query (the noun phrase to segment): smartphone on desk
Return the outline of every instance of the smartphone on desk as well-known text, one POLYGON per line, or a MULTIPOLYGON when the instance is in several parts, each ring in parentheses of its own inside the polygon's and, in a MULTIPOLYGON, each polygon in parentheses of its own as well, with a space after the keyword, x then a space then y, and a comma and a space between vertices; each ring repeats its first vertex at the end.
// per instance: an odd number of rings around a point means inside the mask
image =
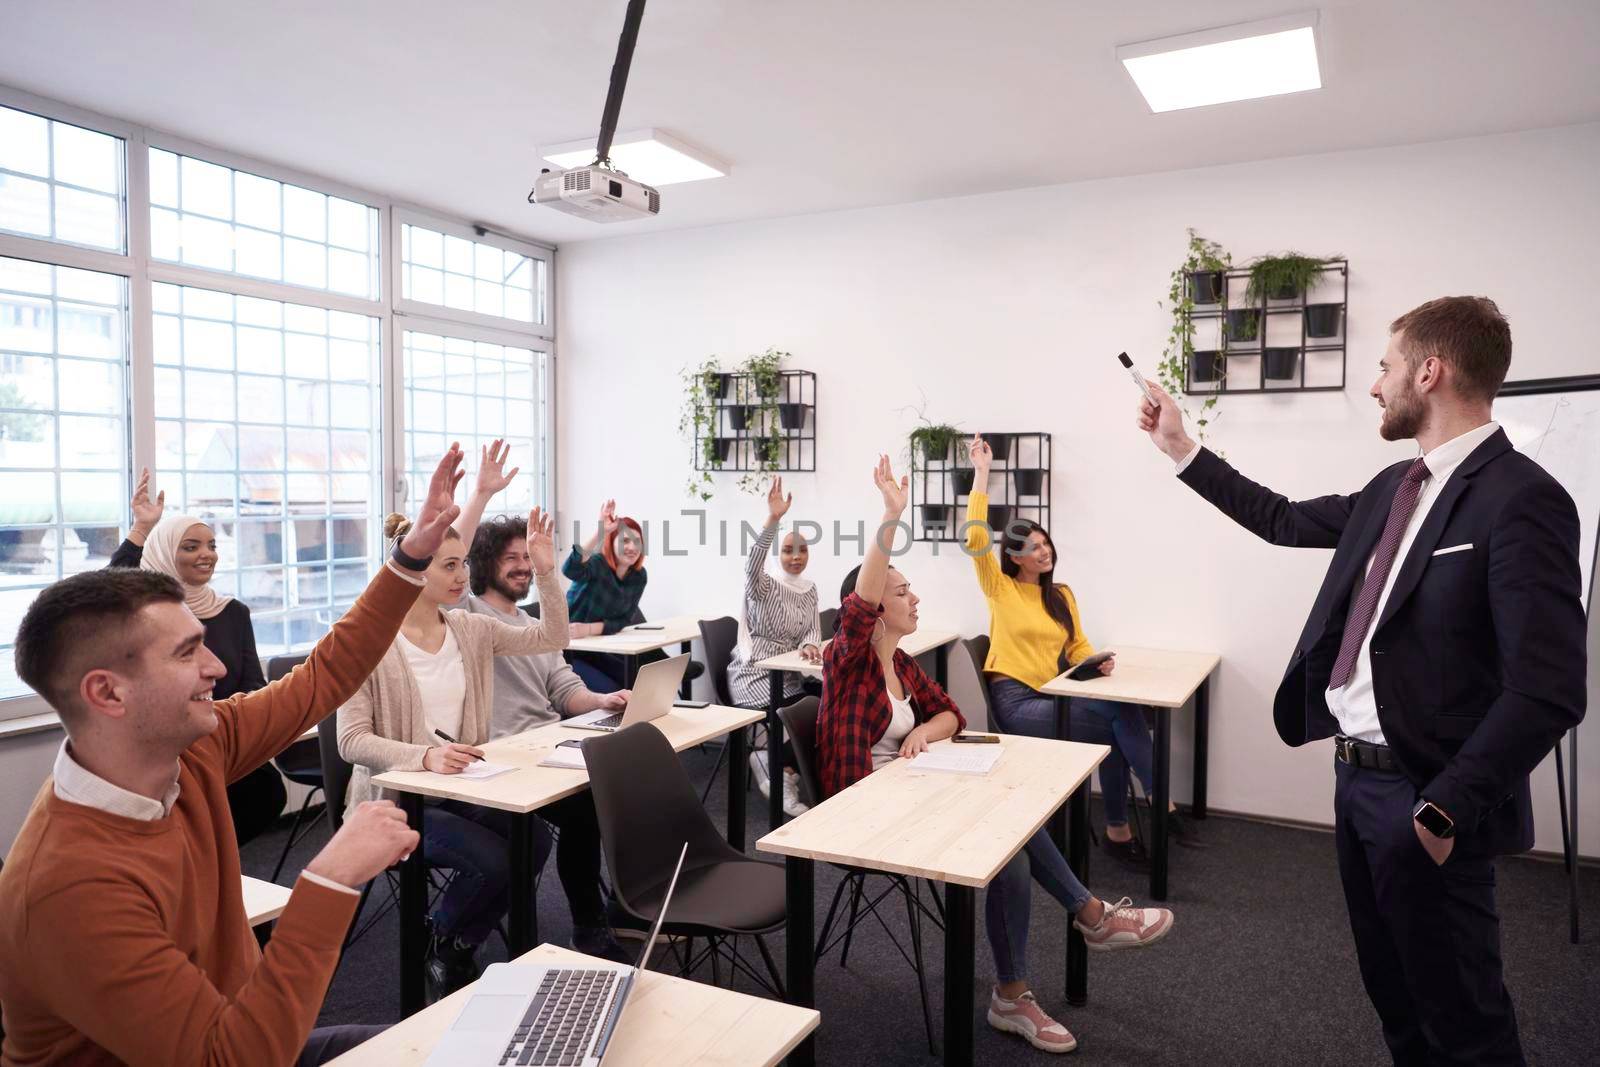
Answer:
POLYGON ((627 627, 628 630, 635 631, 660 631, 665 629, 664 624, 643 624, 637 624, 627 627))
POLYGON ((997 744, 1001 741, 997 735, 976 733, 963 733, 954 734, 951 739, 953 743, 968 744, 997 744))
POLYGON ((691 709, 702 709, 709 706, 709 701, 701 700, 675 700, 672 707, 691 709))

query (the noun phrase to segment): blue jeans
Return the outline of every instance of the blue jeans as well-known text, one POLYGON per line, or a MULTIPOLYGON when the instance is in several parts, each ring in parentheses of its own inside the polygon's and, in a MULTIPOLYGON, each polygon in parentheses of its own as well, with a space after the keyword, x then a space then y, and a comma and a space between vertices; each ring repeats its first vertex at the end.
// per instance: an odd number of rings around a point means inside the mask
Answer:
MULTIPOLYGON (((1112 750, 1098 768, 1107 826, 1124 826, 1127 822, 1128 775, 1130 767, 1140 780, 1147 796, 1154 796, 1153 746, 1144 707, 1138 705, 1073 697, 1069 702, 1073 741, 1109 745, 1112 750)), ((995 677, 988 686, 996 725, 1005 733, 1048 738, 1056 737, 1055 700, 1011 678, 995 677)))
POLYGON ((1008 863, 989 885, 985 898, 985 927, 995 964, 998 981, 1002 984, 1019 980, 1026 976, 1026 952, 1031 906, 1031 884, 1034 879, 1071 913, 1076 914, 1092 899, 1092 894, 1074 875, 1055 843, 1044 829, 1040 829, 1008 863))
MULTIPOLYGON (((422 829, 425 856, 430 867, 451 869, 455 874, 432 914, 435 930, 475 946, 482 944, 508 909, 510 872, 509 856, 510 814, 450 800, 425 806, 422 829)), ((552 835, 543 820, 534 820, 534 872, 541 870, 552 848, 552 835)), ((519 887, 518 892, 533 893, 532 885, 519 887)))

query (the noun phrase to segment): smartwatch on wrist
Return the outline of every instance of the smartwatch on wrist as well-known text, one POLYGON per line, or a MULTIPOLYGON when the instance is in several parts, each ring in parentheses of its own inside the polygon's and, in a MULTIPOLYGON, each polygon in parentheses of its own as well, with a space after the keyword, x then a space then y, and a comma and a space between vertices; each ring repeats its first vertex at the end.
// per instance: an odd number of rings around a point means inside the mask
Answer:
POLYGON ((1449 839, 1455 835, 1455 825, 1448 815, 1439 807, 1425 798, 1420 797, 1412 813, 1415 821, 1435 837, 1442 839, 1449 839))
POLYGON ((396 563, 404 569, 419 573, 427 570, 431 562, 432 556, 420 560, 410 556, 403 551, 400 545, 400 541, 397 539, 391 551, 391 556, 396 563))

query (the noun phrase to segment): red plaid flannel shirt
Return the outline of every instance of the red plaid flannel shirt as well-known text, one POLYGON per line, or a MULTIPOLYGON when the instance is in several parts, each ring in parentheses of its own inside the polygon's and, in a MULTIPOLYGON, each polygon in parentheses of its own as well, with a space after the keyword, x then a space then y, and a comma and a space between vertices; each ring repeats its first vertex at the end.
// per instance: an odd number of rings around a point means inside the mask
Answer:
MULTIPOLYGON (((836 636, 825 648, 822 697, 817 723, 817 741, 823 794, 829 797, 867 776, 872 770, 871 749, 891 724, 892 708, 878 657, 872 646, 872 635, 881 609, 874 609, 853 592, 840 606, 836 636)), ((896 674, 912 704, 919 726, 945 710, 955 714, 962 730, 967 723, 952 700, 908 654, 896 649, 893 661, 896 674)))

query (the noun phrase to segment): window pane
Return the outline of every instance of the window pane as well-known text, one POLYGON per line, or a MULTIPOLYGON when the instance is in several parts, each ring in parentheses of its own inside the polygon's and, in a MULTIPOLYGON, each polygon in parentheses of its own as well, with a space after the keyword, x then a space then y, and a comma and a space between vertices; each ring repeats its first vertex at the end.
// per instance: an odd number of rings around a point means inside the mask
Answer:
POLYGON ((152 149, 152 258, 376 300, 379 296, 378 208, 202 160, 152 149))
POLYGON ((113 136, 0 106, 0 230, 121 252, 123 247, 124 177, 124 143, 113 136))
MULTIPOLYGON (((127 521, 127 401, 124 393, 126 286, 120 277, 0 258, 0 486, 0 663, 10 664, 17 624, 39 589, 67 574, 106 565, 117 544, 119 526, 127 521), (84 349, 97 359, 67 358, 67 353, 84 349)), ((22 695, 26 689, 10 670, 0 672, 0 699, 22 695)), ((7 129, 5 109, 0 109, 0 133, 7 129)), ((0 157, 11 149, 0 139, 0 157)))
POLYGON ((543 505, 545 432, 532 414, 543 410, 538 391, 544 375, 544 354, 530 349, 481 343, 410 330, 403 332, 405 463, 413 493, 425 485, 444 448, 453 440, 460 440, 469 453, 468 466, 476 468, 478 446, 510 432, 519 435, 507 465, 522 468, 516 480, 491 501, 487 513, 525 514, 536 504, 543 505), (507 421, 513 409, 520 418, 515 422, 507 421))
POLYGON ((182 314, 158 316, 175 320, 181 338, 183 371, 157 369, 157 450, 169 504, 212 522, 219 539, 218 589, 229 582, 252 611, 259 651, 282 650, 289 610, 305 610, 324 629, 360 594, 378 548, 368 540, 366 523, 378 511, 380 464, 377 411, 378 319, 283 302, 241 297, 190 287, 178 290, 182 314), (330 352, 348 376, 330 379, 330 352), (337 578, 332 571, 336 557, 350 573, 337 578), (330 540, 330 530, 345 531, 343 545, 330 540), (361 524, 353 533, 344 530, 352 520, 361 524))
POLYGON ((537 260, 483 241, 472 241, 410 224, 402 225, 402 298, 522 322, 543 322, 543 275, 537 260))

